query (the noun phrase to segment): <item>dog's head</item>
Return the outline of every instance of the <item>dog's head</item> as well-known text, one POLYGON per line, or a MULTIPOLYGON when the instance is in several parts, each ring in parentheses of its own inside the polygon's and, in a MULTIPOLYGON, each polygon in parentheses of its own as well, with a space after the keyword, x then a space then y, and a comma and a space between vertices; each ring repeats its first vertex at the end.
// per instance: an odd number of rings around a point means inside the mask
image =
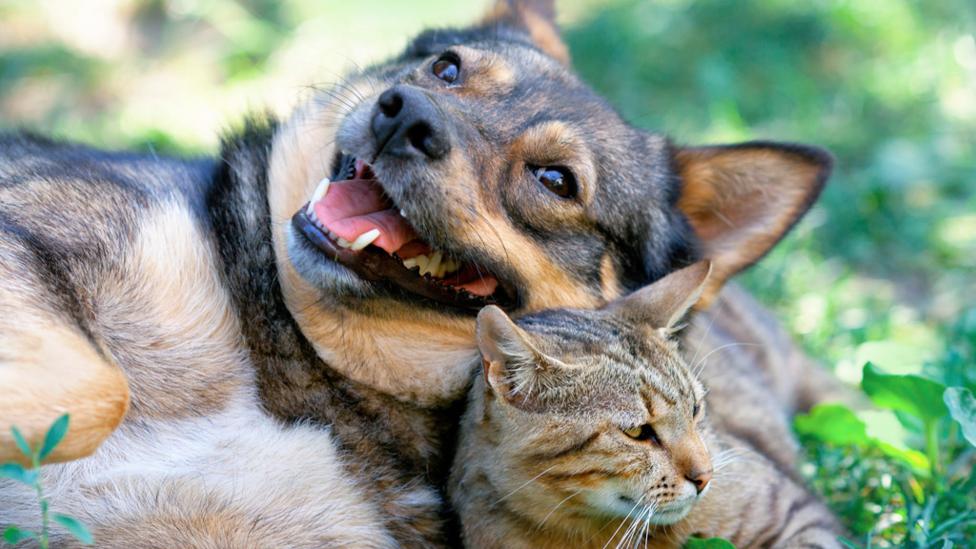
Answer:
POLYGON ((310 101, 277 135, 272 153, 270 200, 282 287, 292 313, 324 359, 356 378, 401 397, 424 400, 456 394, 466 380, 466 357, 473 355, 473 317, 479 308, 492 302, 517 314, 553 307, 594 307, 704 256, 712 261, 715 271, 703 301, 713 297, 727 278, 757 260, 784 235, 815 199, 829 172, 829 155, 815 148, 761 143, 699 148, 678 148, 663 137, 630 126, 571 71, 566 46, 559 40, 551 2, 500 0, 482 22, 467 29, 426 31, 413 41, 399 58, 356 74, 310 101))

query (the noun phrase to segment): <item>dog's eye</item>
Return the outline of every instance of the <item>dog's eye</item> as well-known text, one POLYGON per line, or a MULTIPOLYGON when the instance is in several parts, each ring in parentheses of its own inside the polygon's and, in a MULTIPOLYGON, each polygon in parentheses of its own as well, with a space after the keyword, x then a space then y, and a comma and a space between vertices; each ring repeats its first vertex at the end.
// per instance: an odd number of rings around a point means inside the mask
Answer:
POLYGON ((441 80, 450 84, 456 81, 460 72, 460 59, 455 55, 451 53, 445 53, 438 58, 432 65, 432 71, 435 76, 441 80))
POLYGON ((693 407, 693 417, 696 418, 698 417, 701 411, 701 404, 700 402, 696 402, 693 407))
POLYGON ((660 444, 660 441, 653 427, 649 424, 643 424, 643 425, 621 430, 629 437, 638 441, 648 441, 656 444, 660 444))
POLYGON ((576 181, 572 173, 567 169, 563 167, 529 167, 535 177, 546 189, 560 197, 565 198, 574 198, 577 193, 577 186, 576 181))

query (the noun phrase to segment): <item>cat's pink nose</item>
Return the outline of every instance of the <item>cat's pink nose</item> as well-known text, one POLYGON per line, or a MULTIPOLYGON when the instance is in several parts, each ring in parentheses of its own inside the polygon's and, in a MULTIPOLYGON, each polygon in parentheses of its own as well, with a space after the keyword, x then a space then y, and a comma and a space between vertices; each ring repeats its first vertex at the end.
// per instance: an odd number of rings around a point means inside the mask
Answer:
POLYGON ((696 470, 686 474, 685 478, 694 484, 698 493, 701 494, 706 488, 712 477, 712 469, 707 470, 696 470))

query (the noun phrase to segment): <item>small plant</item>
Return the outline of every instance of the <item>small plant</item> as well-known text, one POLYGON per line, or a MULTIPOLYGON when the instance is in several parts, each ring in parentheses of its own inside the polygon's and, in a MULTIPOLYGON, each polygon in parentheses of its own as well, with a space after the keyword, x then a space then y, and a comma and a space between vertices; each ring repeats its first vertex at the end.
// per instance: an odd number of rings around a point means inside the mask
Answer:
POLYGON ((49 549, 49 525, 51 520, 61 525, 83 544, 89 545, 93 543, 93 538, 87 527, 75 518, 57 513, 49 513, 49 503, 45 497, 40 478, 40 468, 43 461, 59 444, 67 432, 69 425, 69 414, 64 414, 53 423, 47 432, 40 448, 32 449, 17 427, 12 427, 12 434, 18 448, 31 463, 31 468, 26 468, 16 463, 7 463, 0 465, 0 477, 5 477, 32 487, 36 493, 41 513, 41 531, 37 532, 24 529, 14 525, 7 526, 3 532, 3 541, 14 545, 28 539, 36 539, 41 549, 49 549))
POLYGON ((868 424, 853 411, 839 404, 823 404, 796 418, 795 428, 806 441, 810 457, 819 469, 812 479, 838 513, 846 519, 854 534, 861 535, 865 547, 902 546, 924 548, 967 547, 976 541, 976 478, 972 474, 972 464, 976 457, 976 399, 970 386, 950 386, 920 375, 898 375, 885 373, 868 361, 863 368, 862 389, 878 407, 884 409, 893 427, 906 433, 904 439, 920 450, 905 447, 868 434, 868 424))

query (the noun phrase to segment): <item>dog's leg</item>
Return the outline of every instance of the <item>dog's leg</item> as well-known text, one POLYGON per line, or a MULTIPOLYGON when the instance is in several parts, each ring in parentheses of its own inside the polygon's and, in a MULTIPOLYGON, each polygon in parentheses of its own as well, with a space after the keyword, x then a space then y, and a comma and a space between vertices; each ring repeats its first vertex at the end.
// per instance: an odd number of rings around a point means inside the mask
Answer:
POLYGON ((39 447, 49 426, 63 413, 70 414, 69 430, 64 440, 45 461, 63 461, 90 455, 120 423, 128 408, 129 398, 128 385, 124 375, 101 351, 69 314, 59 310, 49 288, 29 269, 28 250, 0 241, 0 461, 27 461, 14 443, 11 427, 16 425, 34 449, 39 447))

